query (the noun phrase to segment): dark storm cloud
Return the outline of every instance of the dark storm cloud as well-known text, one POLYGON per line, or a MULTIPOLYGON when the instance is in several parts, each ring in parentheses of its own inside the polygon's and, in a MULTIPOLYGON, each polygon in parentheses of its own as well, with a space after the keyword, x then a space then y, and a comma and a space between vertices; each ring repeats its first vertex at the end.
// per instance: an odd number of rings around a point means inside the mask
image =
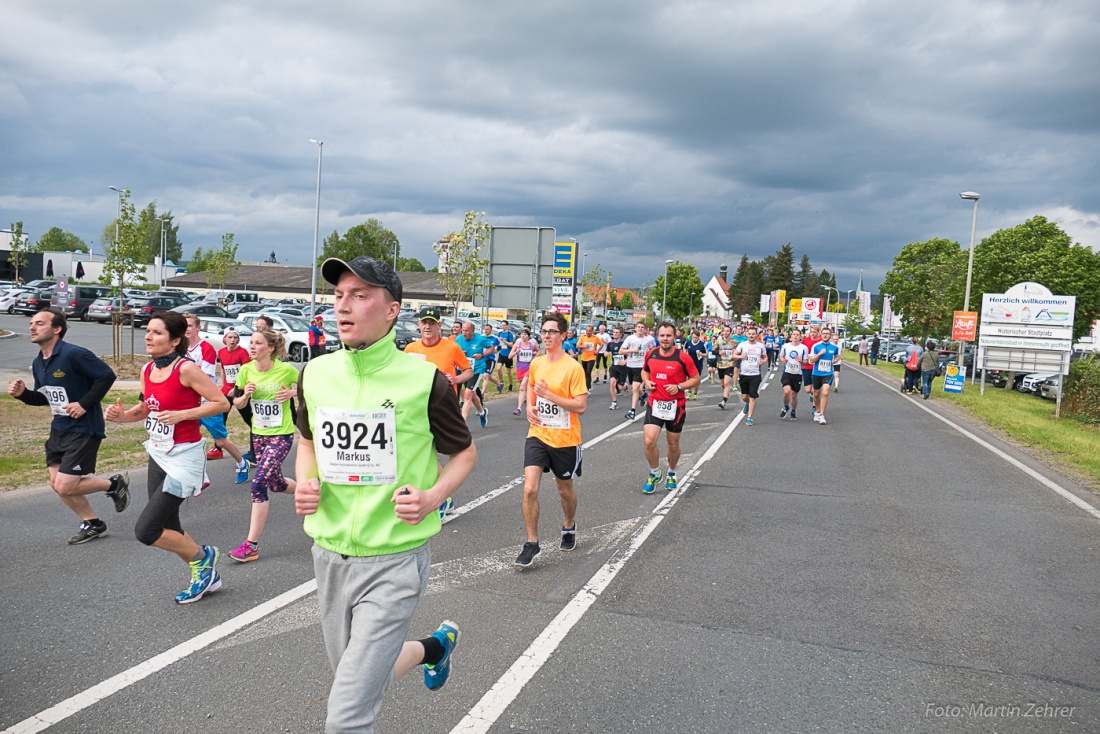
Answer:
POLYGON ((176 214, 188 252, 234 230, 244 257, 263 258, 272 249, 305 263, 312 240, 317 148, 308 138, 324 139, 321 231, 342 231, 375 215, 399 235, 405 253, 431 262, 430 241, 459 226, 465 209, 484 210, 495 224, 542 224, 581 241, 590 265, 605 261, 625 285, 655 276, 669 255, 697 264, 705 278, 724 261, 734 268, 742 253, 761 258, 785 243, 853 282, 862 268, 874 283, 903 244, 930 237, 969 238, 969 210, 957 193, 970 188, 982 192, 979 236, 1045 213, 1087 245, 1100 243, 1100 202, 1095 187, 1100 116, 1100 10, 1091 2, 808 2, 786 7, 764 2, 449 3, 253 2, 195 3, 183 8, 116 2, 110 14, 84 2, 18 0, 0 8, 0 23, 25 30, 0 47, 0 125, 0 215, 24 221, 33 238, 55 224, 94 241, 115 212, 113 185, 131 188, 138 206, 152 200, 176 214))

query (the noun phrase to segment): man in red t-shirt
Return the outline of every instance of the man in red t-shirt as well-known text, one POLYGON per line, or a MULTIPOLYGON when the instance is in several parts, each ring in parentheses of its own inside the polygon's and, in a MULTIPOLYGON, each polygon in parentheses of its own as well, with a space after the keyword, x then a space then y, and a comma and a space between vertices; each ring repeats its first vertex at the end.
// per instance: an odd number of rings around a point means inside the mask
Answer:
POLYGON ((686 417, 686 393, 700 384, 701 379, 693 359, 675 344, 675 326, 665 321, 657 329, 658 346, 646 354, 641 373, 643 385, 650 391, 644 423, 644 450, 650 471, 642 491, 651 494, 662 477, 659 467, 660 456, 657 439, 663 426, 666 430, 668 471, 665 488, 670 491, 677 489, 675 470, 680 456, 680 437, 686 417))
MULTIPOLYGON (((227 327, 223 333, 224 347, 217 351, 217 369, 221 384, 221 392, 226 395, 232 405, 232 395, 237 376, 241 366, 251 361, 250 351, 240 345, 240 335, 231 327, 227 327)), ((249 402, 242 408, 236 408, 246 424, 251 428, 252 413, 249 402)), ((246 460, 255 465, 255 456, 250 434, 250 449, 248 453, 241 456, 246 460)), ((222 413, 223 422, 227 424, 229 412, 222 413)))

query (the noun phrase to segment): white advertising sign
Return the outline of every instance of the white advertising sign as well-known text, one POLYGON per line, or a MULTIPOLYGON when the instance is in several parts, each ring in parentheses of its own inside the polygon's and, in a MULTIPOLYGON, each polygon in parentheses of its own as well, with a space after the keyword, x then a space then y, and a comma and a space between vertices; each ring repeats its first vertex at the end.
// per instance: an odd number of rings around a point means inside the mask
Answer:
POLYGON ((986 336, 982 334, 979 340, 979 345, 983 347, 996 347, 1020 349, 1060 351, 1072 351, 1072 341, 1067 341, 1031 338, 1020 338, 993 336, 986 336))
POLYGON ((1071 342, 1073 337, 1072 326, 1044 326, 995 323, 983 324, 981 331, 983 337, 989 336, 1018 337, 1065 340, 1071 342))
POLYGON ((802 298, 802 310, 809 313, 820 314, 822 309, 822 305, 819 298, 811 297, 811 298, 802 298))
POLYGON ((981 319, 982 323, 1004 323, 1049 326, 1068 326, 1072 328, 1075 313, 1076 297, 1052 295, 1044 286, 1033 283, 1021 283, 1002 294, 984 294, 982 300, 981 319))

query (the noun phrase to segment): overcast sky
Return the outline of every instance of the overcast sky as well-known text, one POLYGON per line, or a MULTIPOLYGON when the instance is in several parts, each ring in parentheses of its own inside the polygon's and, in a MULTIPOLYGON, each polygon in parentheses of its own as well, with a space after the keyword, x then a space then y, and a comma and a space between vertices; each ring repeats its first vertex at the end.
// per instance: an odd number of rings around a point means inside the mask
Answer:
POLYGON ((760 259, 785 243, 837 274, 840 289, 854 288, 861 268, 874 289, 903 244, 939 236, 969 244, 972 204, 958 199, 964 189, 981 193, 978 238, 1042 213, 1083 244, 1100 247, 1100 4, 1094 0, 894 2, 890 0, 596 2, 267 0, 176 3, 5 0, 0 10, 0 224, 20 220, 33 241, 53 225, 70 230, 96 246, 118 203, 111 186, 130 189, 139 209, 152 200, 176 216, 186 257, 234 231, 241 258, 309 263, 313 241, 318 147, 309 138, 324 140, 320 221, 321 237, 376 217, 399 236, 403 254, 435 265, 430 243, 459 226, 465 210, 485 211, 492 225, 546 225, 580 241, 588 262, 613 271, 616 285, 638 285, 661 273, 667 257, 691 262, 707 280, 724 261, 733 272, 743 252, 760 259))

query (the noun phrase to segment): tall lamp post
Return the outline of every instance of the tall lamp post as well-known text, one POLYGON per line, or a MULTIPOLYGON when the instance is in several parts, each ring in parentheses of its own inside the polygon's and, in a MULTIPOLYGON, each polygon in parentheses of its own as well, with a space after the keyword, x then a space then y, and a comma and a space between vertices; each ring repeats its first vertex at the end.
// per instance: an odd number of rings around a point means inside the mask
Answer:
POLYGON ((695 292, 692 292, 689 297, 689 314, 688 312, 689 325, 692 320, 694 296, 696 296, 695 292))
POLYGON ((318 269, 317 261, 318 257, 319 217, 323 140, 310 139, 311 143, 318 145, 318 158, 315 213, 315 229, 313 245, 313 251, 311 281, 310 317, 311 323, 316 312, 316 300, 318 269))
POLYGON ((827 299, 824 311, 823 312, 824 318, 826 322, 826 325, 828 325, 828 318, 827 316, 828 312, 829 300, 831 296, 831 291, 836 291, 838 294, 838 302, 840 298, 840 291, 834 287, 826 285, 822 285, 821 288, 827 290, 827 299))
MULTIPOLYGON (((976 192, 970 191, 960 192, 960 198, 966 200, 972 200, 974 203, 972 223, 972 227, 964 301, 964 311, 969 311, 970 298, 974 257, 976 224, 980 195, 976 192)), ((963 369, 965 375, 964 352, 964 342, 960 339, 958 347, 959 352, 957 363, 960 369, 963 369)))
POLYGON ((166 218, 161 216, 160 221, 161 248, 160 269, 160 287, 163 289, 166 285, 165 271, 166 255, 166 235, 165 228, 166 218))
POLYGON ((661 322, 665 321, 667 317, 666 305, 667 299, 668 266, 674 262, 673 260, 665 260, 665 266, 663 284, 664 289, 663 291, 661 315, 661 322))

